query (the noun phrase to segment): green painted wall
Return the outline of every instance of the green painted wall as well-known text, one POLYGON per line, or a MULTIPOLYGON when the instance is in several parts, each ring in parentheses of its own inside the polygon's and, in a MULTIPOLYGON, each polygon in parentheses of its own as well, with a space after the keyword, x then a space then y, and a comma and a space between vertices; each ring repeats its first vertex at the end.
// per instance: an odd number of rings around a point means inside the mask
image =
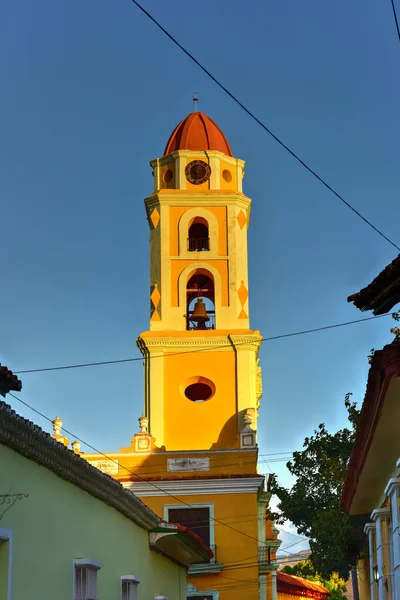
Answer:
POLYGON ((0 600, 8 600, 7 596, 8 578, 8 564, 9 542, 6 540, 0 539, 0 600))
POLYGON ((58 477, 50 471, 0 444, 0 495, 10 491, 28 493, 29 497, 18 501, 2 518, 0 525, 13 531, 12 571, 12 600, 27 598, 31 600, 72 600, 73 558, 86 558, 99 562, 102 566, 98 576, 98 600, 120 600, 120 575, 135 575, 140 578, 138 600, 153 600, 154 595, 167 595, 169 600, 184 600, 186 587, 186 570, 161 555, 149 549, 148 533, 118 512, 80 489, 58 477))

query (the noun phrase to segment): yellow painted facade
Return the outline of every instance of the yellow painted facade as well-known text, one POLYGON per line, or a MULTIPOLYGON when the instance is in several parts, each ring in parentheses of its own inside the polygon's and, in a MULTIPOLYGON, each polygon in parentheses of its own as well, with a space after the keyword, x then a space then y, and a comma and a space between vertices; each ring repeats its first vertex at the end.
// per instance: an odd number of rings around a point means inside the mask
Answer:
POLYGON ((141 431, 132 438, 131 445, 109 457, 118 462, 118 468, 95 455, 84 455, 93 464, 110 472, 166 520, 180 517, 214 549, 215 557, 209 565, 193 565, 189 572, 188 596, 217 600, 239 599, 277 600, 275 554, 278 547, 277 532, 266 518, 270 494, 264 490, 264 478, 257 473, 257 414, 262 393, 261 370, 257 359, 262 337, 258 331, 250 329, 247 236, 250 220, 251 200, 243 194, 244 161, 215 150, 189 150, 182 148, 151 162, 155 188, 145 203, 150 232, 150 327, 138 337, 137 344, 144 357, 144 414, 140 420, 141 431), (202 522, 199 514, 207 515, 202 522))

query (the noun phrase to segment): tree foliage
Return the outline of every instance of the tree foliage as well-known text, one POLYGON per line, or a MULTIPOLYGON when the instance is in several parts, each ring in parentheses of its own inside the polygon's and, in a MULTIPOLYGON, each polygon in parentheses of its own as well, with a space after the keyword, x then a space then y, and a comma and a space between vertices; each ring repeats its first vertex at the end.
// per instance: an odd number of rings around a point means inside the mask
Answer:
POLYGON ((350 401, 351 394, 346 394, 345 403, 348 414, 349 426, 332 434, 328 432, 324 424, 320 424, 311 437, 305 438, 302 451, 293 452, 293 460, 287 463, 287 467, 296 480, 293 487, 289 490, 280 485, 274 475, 271 479, 271 491, 279 497, 278 513, 270 516, 280 524, 290 519, 297 528, 300 534, 308 537, 310 541, 311 559, 314 570, 328 579, 334 571, 347 580, 349 572, 364 544, 363 528, 367 516, 349 516, 341 506, 341 497, 348 465, 355 437, 355 432, 360 413, 355 403, 350 401))
POLYGON ((283 572, 303 578, 323 585, 327 590, 331 592, 330 600, 342 600, 345 598, 344 593, 346 590, 346 584, 345 579, 341 577, 337 572, 333 572, 329 578, 325 578, 316 571, 312 561, 310 559, 303 561, 301 561, 292 566, 287 565, 282 570, 283 572))

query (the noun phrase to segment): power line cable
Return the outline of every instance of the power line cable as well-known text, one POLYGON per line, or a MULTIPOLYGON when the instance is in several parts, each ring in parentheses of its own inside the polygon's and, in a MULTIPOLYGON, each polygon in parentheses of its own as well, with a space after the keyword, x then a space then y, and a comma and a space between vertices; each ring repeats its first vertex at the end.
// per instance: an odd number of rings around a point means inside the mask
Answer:
MULTIPOLYGON (((115 463, 120 466, 141 481, 145 482, 162 492, 163 495, 170 497, 189 508, 194 508, 191 504, 187 503, 177 496, 168 492, 152 481, 147 480, 136 473, 124 465, 119 465, 119 463, 84 440, 65 428, 62 430, 69 435, 73 436, 74 438, 93 450, 94 452, 115 463)), ((218 523, 244 536, 257 542, 258 545, 264 546, 265 542, 261 541, 257 538, 237 529, 226 523, 224 523, 220 520, 210 515, 210 520, 216 523, 218 523)), ((40 411, 33 407, 23 400, 14 395, 13 393, 9 392, 9 395, 46 420, 51 423, 54 421, 40 411)))
POLYGON ((400 252, 400 247, 392 241, 347 201, 315 171, 310 167, 276 135, 249 109, 231 92, 209 71, 181 44, 136 0, 131 0, 135 6, 141 10, 157 27, 205 73, 217 85, 257 123, 283 148, 311 174, 352 211, 377 233, 400 252))
POLYGON ((397 32, 399 40, 400 42, 400 28, 395 4, 395 0, 391 0, 391 2, 394 18, 397 32))
MULTIPOLYGON (((315 333, 373 320, 392 315, 394 313, 385 313, 387 314, 376 315, 345 322, 295 332, 262 338, 261 341, 265 342, 315 333)), ((16 374, 24 374, 53 371, 81 368, 123 363, 143 361, 144 359, 142 356, 123 359, 66 365, 61 366, 32 369, 18 370, 12 370, 16 374)), ((147 360, 153 360, 191 353, 214 351, 221 348, 232 347, 232 343, 228 343, 215 346, 179 352, 149 356, 147 360)), ((248 341, 238 342, 235 346, 248 343, 248 341)))

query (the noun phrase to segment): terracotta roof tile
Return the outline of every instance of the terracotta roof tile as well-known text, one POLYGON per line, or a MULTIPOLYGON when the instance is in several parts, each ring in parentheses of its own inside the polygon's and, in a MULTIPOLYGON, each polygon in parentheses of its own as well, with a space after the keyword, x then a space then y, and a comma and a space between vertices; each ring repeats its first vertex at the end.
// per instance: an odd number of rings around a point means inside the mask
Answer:
POLYGON ((383 314, 391 310, 400 300, 400 254, 389 265, 385 267, 377 277, 367 286, 356 293, 348 297, 348 302, 353 302, 356 307, 363 311, 372 310, 375 315, 383 314))
POLYGON ((281 571, 277 571, 277 592, 283 593, 318 599, 325 599, 332 594, 322 585, 293 575, 290 575, 281 571))
POLYGON ((21 391, 22 387, 22 382, 8 368, 0 365, 0 394, 4 396, 11 391, 21 391))

